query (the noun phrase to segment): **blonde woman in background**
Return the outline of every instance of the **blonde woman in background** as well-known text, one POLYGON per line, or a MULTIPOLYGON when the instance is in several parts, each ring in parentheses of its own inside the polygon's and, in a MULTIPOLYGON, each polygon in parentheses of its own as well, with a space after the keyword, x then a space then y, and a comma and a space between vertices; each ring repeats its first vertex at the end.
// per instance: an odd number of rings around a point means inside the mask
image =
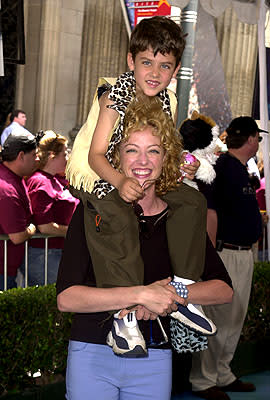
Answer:
MULTIPOLYGON (((52 131, 46 131, 44 135, 40 140, 38 146, 38 154, 39 158, 38 169, 32 176, 27 179, 27 183, 28 191, 31 202, 34 222, 40 233, 45 234, 54 235, 58 237, 48 238, 48 283, 54 283, 57 277, 58 267, 62 253, 65 238, 69 223, 79 201, 74 198, 64 184, 63 177, 68 156, 67 140, 64 136, 57 134, 52 131)), ((29 250, 28 285, 39 285, 44 284, 45 280, 44 264, 45 246, 45 239, 34 239, 30 241, 29 250)))

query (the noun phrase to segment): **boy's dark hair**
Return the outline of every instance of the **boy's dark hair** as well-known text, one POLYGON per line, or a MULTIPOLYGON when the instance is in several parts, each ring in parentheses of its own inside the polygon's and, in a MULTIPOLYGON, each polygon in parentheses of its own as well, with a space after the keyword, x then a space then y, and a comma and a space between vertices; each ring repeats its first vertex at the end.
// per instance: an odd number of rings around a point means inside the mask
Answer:
POLYGON ((17 118, 20 113, 25 114, 26 114, 25 111, 24 111, 20 109, 15 109, 17 110, 13 110, 10 115, 10 120, 12 123, 14 119, 16 116, 17 118))
POLYGON ((133 60, 135 60, 136 55, 140 52, 147 50, 150 46, 154 53, 154 57, 159 52, 163 55, 171 53, 176 57, 176 63, 175 67, 177 67, 180 62, 186 43, 183 32, 180 26, 173 21, 166 17, 160 16, 156 16, 151 18, 146 18, 140 21, 133 31, 130 39, 129 50, 132 55, 133 60))

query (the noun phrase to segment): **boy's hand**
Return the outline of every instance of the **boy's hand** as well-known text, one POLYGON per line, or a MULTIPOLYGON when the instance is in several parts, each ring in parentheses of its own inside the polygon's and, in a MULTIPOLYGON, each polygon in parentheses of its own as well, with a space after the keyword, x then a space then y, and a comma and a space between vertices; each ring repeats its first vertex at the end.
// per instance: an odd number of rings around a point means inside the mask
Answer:
POLYGON ((119 194, 122 199, 127 202, 131 202, 142 198, 144 194, 144 192, 141 186, 138 181, 134 178, 123 177, 123 178, 118 188, 119 194))
POLYGON ((185 157, 187 153, 184 152, 182 155, 181 159, 180 170, 184 172, 184 176, 188 179, 193 180, 198 169, 200 165, 200 164, 199 160, 193 161, 192 163, 188 163, 185 161, 185 157))

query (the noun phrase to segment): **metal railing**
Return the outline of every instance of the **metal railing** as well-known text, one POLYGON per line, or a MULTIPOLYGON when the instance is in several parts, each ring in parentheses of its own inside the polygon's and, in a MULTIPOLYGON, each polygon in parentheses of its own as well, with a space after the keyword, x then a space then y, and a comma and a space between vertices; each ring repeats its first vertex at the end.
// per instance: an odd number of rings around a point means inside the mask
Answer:
MULTIPOLYGON (((44 239, 45 241, 44 252, 45 252, 44 263, 44 284, 47 285, 48 275, 48 240, 49 238, 60 237, 56 235, 50 235, 38 233, 36 233, 31 237, 31 241, 33 239, 44 239)), ((9 240, 9 236, 4 234, 0 234, 0 240, 5 242, 4 243, 4 264, 3 268, 4 274, 4 291, 7 290, 8 262, 8 248, 7 244, 9 240)), ((25 268, 24 283, 24 287, 28 287, 28 240, 24 242, 25 248, 25 268)))
MULTIPOLYGON (((32 239, 45 239, 44 253, 45 251, 44 264, 44 285, 47 285, 48 275, 48 238, 60 237, 56 235, 49 235, 37 233, 30 238, 32 239)), ((7 267, 8 255, 7 244, 10 239, 8 235, 0 234, 0 240, 4 241, 4 291, 7 290, 7 267)), ((24 283, 24 287, 28 287, 28 240, 24 242, 25 246, 25 268, 24 283)), ((267 251, 266 246, 266 229, 263 229, 263 242, 262 261, 268 261, 267 251)), ((254 257, 255 261, 258 261, 258 246, 253 246, 254 257)))

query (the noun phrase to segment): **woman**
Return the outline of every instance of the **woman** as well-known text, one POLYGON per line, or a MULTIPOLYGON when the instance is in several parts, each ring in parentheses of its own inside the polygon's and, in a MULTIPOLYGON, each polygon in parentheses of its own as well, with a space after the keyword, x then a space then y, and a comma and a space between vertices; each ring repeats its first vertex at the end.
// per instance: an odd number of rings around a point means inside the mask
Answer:
MULTIPOLYGON (((47 282, 52 283, 56 282, 59 264, 64 244, 64 240, 70 220, 78 202, 64 186, 62 175, 65 170, 68 155, 67 146, 67 140, 64 136, 57 134, 52 131, 46 131, 44 135, 40 140, 38 146, 38 152, 39 162, 38 169, 27 181, 27 185, 32 207, 34 224, 36 225, 40 233, 48 235, 54 235, 55 238, 48 238, 48 277, 47 282)), ((28 285, 41 285, 45 283, 44 255, 45 239, 32 239, 30 242, 29 250, 28 285)))
MULTIPOLYGON (((174 213, 172 200, 170 208, 160 195, 177 186, 178 173, 179 143, 176 137, 170 141, 171 135, 165 135, 171 124, 168 116, 160 123, 160 107, 155 98, 148 105, 138 100, 132 102, 126 115, 124 140, 120 143, 119 154, 114 158, 119 160, 119 167, 128 177, 136 179, 144 188, 144 196, 138 203, 141 208, 139 214, 141 254, 144 262, 144 285, 128 287, 104 288, 96 288, 94 270, 86 244, 83 220, 86 213, 81 204, 77 208, 70 225, 60 266, 57 284, 57 295, 58 308, 65 312, 76 312, 72 326, 67 369, 67 400, 92 399, 147 399, 151 398, 165 400, 171 398, 171 344, 165 340, 169 335, 169 314, 177 310, 176 302, 185 305, 189 302, 197 304, 208 304, 230 302, 232 296, 231 281, 208 240, 208 258, 212 258, 209 266, 204 269, 201 278, 208 281, 188 285, 188 298, 178 296, 171 284, 173 255, 169 255, 166 231, 166 223, 169 211, 174 213), (139 321, 140 329, 148 346, 148 356, 143 358, 124 358, 116 356, 106 344, 106 339, 112 325, 111 311, 122 309, 121 316, 129 314, 132 307, 136 310, 136 317, 139 321), (166 334, 161 331, 159 320, 166 334)), ((185 228, 176 225, 176 233, 185 234, 185 228)), ((191 193, 193 188, 183 189, 191 193)))

